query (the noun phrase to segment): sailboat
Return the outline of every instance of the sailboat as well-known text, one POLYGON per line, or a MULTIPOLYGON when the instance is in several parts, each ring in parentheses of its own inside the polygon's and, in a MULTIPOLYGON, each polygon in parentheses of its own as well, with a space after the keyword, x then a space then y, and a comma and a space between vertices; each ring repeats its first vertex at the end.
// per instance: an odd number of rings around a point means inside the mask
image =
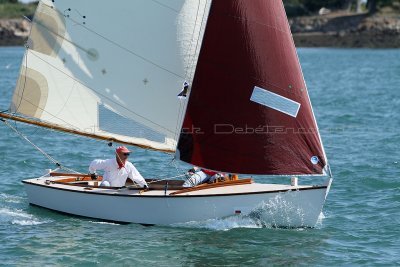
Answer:
POLYGON ((14 94, 8 111, 0 114, 3 122, 13 120, 67 133, 103 140, 105 145, 124 144, 169 154, 172 160, 227 174, 224 179, 187 188, 182 187, 183 179, 148 179, 149 189, 138 188, 133 183, 119 188, 100 186, 101 176, 94 180, 84 173, 51 171, 45 176, 23 180, 30 204, 69 214, 119 222, 165 225, 222 218, 233 216, 262 216, 264 222, 279 227, 315 227, 332 183, 332 176, 321 139, 282 1, 278 0, 125 0, 114 3, 107 1, 81 0, 41 0, 36 10, 14 94), (256 175, 272 176, 289 181, 282 184, 264 184, 253 181, 256 175), (304 176, 324 176, 324 181, 319 185, 301 185, 296 182, 304 176))

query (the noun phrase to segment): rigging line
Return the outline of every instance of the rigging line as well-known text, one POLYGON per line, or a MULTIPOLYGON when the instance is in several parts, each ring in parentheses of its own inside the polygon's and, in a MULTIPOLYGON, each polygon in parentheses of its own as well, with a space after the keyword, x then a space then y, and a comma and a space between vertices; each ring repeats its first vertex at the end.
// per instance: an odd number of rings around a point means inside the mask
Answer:
POLYGON ((156 180, 149 182, 147 183, 150 184, 166 180, 170 180, 172 179, 186 176, 186 174, 180 174, 182 175, 172 176, 173 177, 159 178, 160 179, 155 178, 156 180))
MULTIPOLYGON (((137 57, 148 63, 173 75, 179 78, 184 78, 183 76, 168 69, 144 57, 125 47, 106 37, 99 33, 76 21, 69 17, 68 19, 84 28, 88 31, 96 35, 112 44, 117 47, 137 57)), ((73 42, 68 40, 63 37, 61 38, 63 38, 72 44, 75 45, 73 42)))
MULTIPOLYGON (((78 136, 77 135, 69 132, 58 131, 53 129, 47 128, 43 130, 46 130, 50 132, 54 132, 58 134, 70 135, 76 137, 78 136)), ((94 142, 102 143, 107 142, 107 143, 111 142, 107 140, 102 140, 94 139, 90 137, 82 135, 80 135, 77 137, 83 138, 85 138, 91 141, 96 141, 94 142)), ((36 128, 41 129, 41 127, 33 124, 27 124, 32 127, 38 127, 36 128)), ((14 120, 15 124, 17 124, 16 120, 15 122, 14 120)), ((118 143, 116 140, 115 143, 118 143)))
MULTIPOLYGON (((206 12, 207 4, 208 3, 206 0, 204 7, 203 14, 200 25, 199 34, 198 33, 194 54, 191 60, 189 58, 189 63, 186 68, 185 73, 185 80, 189 79, 188 78, 189 73, 189 69, 193 69, 194 63, 196 56, 199 42, 202 31, 202 27, 206 12)), ((175 140, 177 140, 180 134, 179 127, 179 122, 183 122, 183 118, 185 109, 185 105, 186 106, 184 102, 188 102, 186 100, 182 100, 180 103, 177 122, 175 132, 175 140)), ((195 34, 196 28, 198 21, 200 9, 200 2, 199 0, 197 7, 195 24, 194 25, 189 51, 189 53, 191 53, 193 45, 193 38, 195 34)), ((191 79, 193 74, 191 72, 191 79)), ((177 147, 178 145, 178 141, 176 146, 177 147)), ((192 81, 189 82, 192 83, 192 81)))
POLYGON ((177 13, 179 13, 179 11, 175 9, 160 2, 156 0, 150 0, 153 2, 168 9, 173 11, 177 13))
POLYGON ((279 28, 278 27, 263 23, 250 19, 245 18, 237 16, 223 14, 229 17, 233 18, 237 20, 244 21, 249 23, 253 23, 259 25, 264 26, 268 28, 273 29, 281 33, 285 33, 285 34, 289 33, 291 36, 291 32, 289 32, 279 28))
MULTIPOLYGON (((199 33, 199 37, 197 39, 195 51, 196 54, 198 50, 199 57, 197 59, 200 57, 200 50, 199 45, 200 37, 202 32, 201 28, 205 22, 207 6, 208 6, 208 0, 206 0, 206 2, 204 6, 203 15, 203 17, 201 19, 200 29, 199 33)), ((192 62, 190 64, 190 68, 195 69, 195 67, 194 67, 196 63, 195 60, 197 58, 193 57, 192 60, 192 62)), ((204 40, 204 35, 206 30, 205 28, 203 34, 203 38, 204 40)), ((194 76, 195 72, 195 70, 192 75, 194 76)), ((204 27, 206 27, 205 25, 204 27)))
POLYGON ((25 65, 23 68, 22 66, 19 75, 20 73, 20 77, 23 72, 24 72, 24 82, 23 84, 21 98, 19 102, 18 107, 16 107, 14 114, 18 111, 21 105, 23 100, 23 96, 25 92, 27 78, 28 64, 28 49, 26 49, 24 57, 25 59, 25 65))
MULTIPOLYGON (((159 127, 171 133, 175 133, 174 132, 168 129, 163 126, 156 123, 140 115, 129 109, 124 106, 121 106, 121 105, 105 95, 97 91, 75 78, 69 75, 55 66, 51 64, 34 53, 32 51, 32 55, 33 55, 47 64, 62 73, 66 76, 77 82, 82 85, 90 89, 103 97, 108 100, 112 103, 118 105, 122 108, 131 113, 153 124, 154 125, 159 127)), ((41 110, 56 118, 61 120, 63 120, 59 118, 48 112, 43 109, 41 110)), ((67 125, 68 123, 64 121, 67 125)), ((26 98, 25 101, 27 101, 26 98)), ((39 107, 38 107, 38 108, 42 109, 39 107)), ((69 125, 72 126, 74 125, 69 125)))
MULTIPOLYGON (((204 7, 203 14, 201 21, 200 27, 199 36, 197 39, 195 51, 196 54, 198 50, 199 52, 199 56, 200 58, 200 53, 199 44, 201 33, 202 32, 201 29, 202 25, 205 23, 206 11, 208 4, 208 0, 206 0, 206 3, 204 7)), ((192 67, 190 68, 195 68, 192 66, 195 66, 195 57, 193 57, 192 62, 190 66, 192 67)), ((205 34, 205 29, 203 34, 205 34)), ((203 38, 204 40, 204 37, 203 38)), ((194 74, 193 75, 194 77, 194 74)))
MULTIPOLYGON (((51 114, 49 114, 55 118, 59 119, 58 116, 60 114, 67 104, 67 102, 71 96, 73 92, 75 89, 76 81, 74 80, 73 84, 70 91, 66 101, 64 101, 64 103, 59 109, 59 110, 56 115, 51 114)), ((75 126, 71 125, 63 120, 61 118, 60 120, 64 121, 64 122, 72 127, 74 127, 75 126)), ((73 114, 69 112, 69 113, 75 120, 75 116, 73 116, 73 114)), ((41 128, 37 127, 37 129, 35 133, 41 128)), ((50 132, 49 132, 45 135, 47 136, 50 132)), ((87 106, 83 105, 85 108, 86 110, 86 107, 87 106)), ((47 113, 50 113, 46 111, 44 111, 47 113)), ((37 108, 39 108, 38 105, 37 108)))
MULTIPOLYGON (((191 35, 191 39, 190 46, 188 51, 191 53, 193 44, 193 37, 194 37, 197 24, 199 15, 200 6, 200 2, 199 0, 197 7, 196 15, 196 19, 194 25, 193 31, 191 35)), ((189 63, 186 67, 185 74, 185 79, 187 79, 188 73, 190 66, 190 64, 189 63)), ((199 38, 200 38, 201 29, 201 25, 200 28, 198 39, 199 38)), ((193 58, 195 56, 196 52, 196 50, 194 54, 193 58)), ((189 58, 189 62, 191 61, 189 58)), ((190 54, 189 55, 190 58, 190 54)))
MULTIPOLYGON (((66 107, 69 100, 72 94, 75 91, 76 87, 76 83, 78 83, 74 80, 69 93, 67 97, 63 99, 65 100, 62 106, 60 108, 59 106, 59 111, 53 116, 56 118, 58 118, 59 115, 64 109, 66 107)), ((76 117, 68 108, 67 111, 71 117, 72 118, 75 120, 76 120, 76 117)), ((86 105, 83 105, 85 108, 86 111, 86 105)), ((83 114, 80 114, 80 116, 83 116, 83 114)), ((87 112, 88 113, 87 111, 85 115, 87 116, 87 112)))
MULTIPOLYGON (((74 137, 78 136, 72 133, 59 131, 50 128, 44 129, 43 129, 39 126, 32 124, 27 124, 32 127, 36 127, 38 130, 34 131, 36 132, 40 129, 49 131, 48 132, 48 134, 46 134, 46 136, 49 135, 50 132, 57 132, 57 134, 73 135, 74 137)), ((85 136, 82 135, 78 137, 86 138, 90 140, 103 143, 105 141, 103 140, 99 140, 95 139, 85 136)), ((16 125, 14 126, 17 130, 17 121, 13 121, 13 123, 16 125)), ((0 120, 4 122, 6 120, 1 118, 0 120)), ((108 142, 107 140, 106 142, 108 142)), ((43 138, 43 135, 42 136, 43 138)))
POLYGON ((49 173, 56 172, 60 169, 59 167, 53 170, 49 169, 51 170, 40 177, 38 179, 42 178, 47 177, 51 174, 49 173))
MULTIPOLYGON (((108 142, 112 141, 123 144, 131 145, 145 149, 154 150, 165 153, 173 153, 174 151, 170 148, 166 146, 160 147, 152 146, 152 144, 149 144, 137 142, 137 137, 132 140, 127 140, 119 139, 110 135, 106 135, 100 131, 98 132, 101 134, 96 134, 89 132, 85 131, 85 129, 82 130, 65 127, 60 127, 62 126, 52 123, 42 122, 38 120, 26 119, 21 116, 13 116, 7 115, 3 117, 9 119, 22 122, 28 124, 35 124, 40 127, 48 128, 53 129, 56 131, 67 132, 71 134, 84 136, 90 138, 94 138, 103 140, 108 142)), ((165 143, 160 143, 163 144, 165 143)))
MULTIPOLYGON (((180 134, 181 130, 180 132, 179 127, 181 119, 181 114, 183 114, 182 110, 184 105, 183 102, 186 100, 180 100, 180 103, 178 112, 178 116, 176 124, 174 139, 174 140, 178 141, 176 140, 179 138, 180 134)), ((177 149, 178 143, 177 141, 176 143, 175 151, 177 149)), ((174 154, 173 157, 175 157, 174 154)))
MULTIPOLYGON (((53 117, 57 119, 58 119, 66 124, 66 126, 70 126, 73 130, 75 127, 75 126, 67 122, 60 118, 58 118, 49 112, 38 106, 34 105, 34 103, 33 103, 27 99, 24 99, 24 101, 28 102, 30 104, 38 109, 39 109, 43 112, 44 112, 53 117)), ((20 117, 24 118, 24 116, 20 116, 14 115, 18 112, 12 112, 14 113, 10 113, 15 117, 20 117)), ((41 121, 40 119, 36 118, 34 119, 36 119, 40 121, 41 121)), ((25 116, 28 118, 29 118, 29 116, 25 116)), ((56 124, 51 124, 54 125, 56 124)))
MULTIPOLYGON (((96 35, 107 41, 117 47, 118 47, 126 52, 135 56, 150 64, 171 74, 175 76, 184 79, 181 75, 174 72, 144 57, 117 43, 95 31, 82 24, 77 21, 73 20, 70 16, 66 18, 68 19, 84 28, 88 31, 91 32, 96 35)), ((80 49, 86 53, 90 53, 89 50, 88 50, 74 42, 55 32, 51 29, 50 29, 43 24, 37 20, 35 20, 31 23, 37 23, 51 33, 55 35, 76 47, 80 49)), ((56 10, 59 14, 65 17, 60 11, 56 10)))
POLYGON ((174 166, 178 174, 179 173, 186 173, 179 167, 179 163, 178 165, 176 158, 173 158, 170 163, 170 165, 173 165, 173 168, 174 166))
MULTIPOLYGON (((322 139, 316 118, 309 93, 307 89, 307 85, 305 80, 303 71, 301 67, 299 56, 296 49, 293 37, 294 36, 290 33, 291 41, 292 39, 291 45, 293 50, 294 50, 297 60, 297 65, 300 71, 304 86, 306 90, 305 89, 305 94, 307 98, 310 109, 313 116, 315 126, 317 130, 317 134, 319 139, 320 146, 321 146, 324 158, 325 158, 326 164, 328 164, 328 161, 324 145, 322 141, 322 139)), ((289 30, 290 31, 290 27, 289 22, 286 17, 286 23, 289 30)), ((281 6, 283 9, 285 9, 283 2, 282 1, 281 6)))
POLYGON ((83 173, 74 170, 70 168, 63 166, 65 165, 60 165, 60 168, 70 172, 78 174, 82 174, 83 173))
POLYGON ((57 172, 60 168, 59 167, 53 170, 49 169, 51 170, 40 177, 38 179, 46 177, 50 177, 48 176, 53 172, 57 172))
MULTIPOLYGON (((170 158, 169 156, 169 154, 167 158, 167 159, 160 162, 160 164, 166 168, 170 166, 174 159, 174 155, 173 154, 170 158)), ((179 173, 178 171, 177 173, 179 173)))
MULTIPOLYGON (((189 62, 195 60, 190 58, 190 54, 192 51, 193 44, 193 40, 195 33, 199 15, 200 7, 200 0, 197 5, 196 18, 191 36, 190 46, 188 52, 189 50, 189 57, 188 64, 187 64, 185 72, 185 80, 188 80, 189 70, 193 66, 189 62)), ((177 120, 175 130, 175 135, 174 139, 177 140, 179 137, 180 133, 179 129, 180 123, 182 120, 183 114, 184 112, 185 100, 181 100, 180 103, 179 107, 177 120)), ((199 34, 197 40, 197 42, 200 37, 201 33, 201 26, 200 24, 199 34)), ((197 47, 197 43, 196 45, 196 50, 195 50, 193 55, 191 56, 194 58, 196 54, 197 47)), ((177 141, 176 148, 177 148, 178 143, 177 141)), ((192 83, 192 81, 189 82, 192 83)))
MULTIPOLYGON (((163 126, 144 117, 129 109, 124 106, 121 106, 121 105, 105 95, 97 91, 74 77, 71 76, 65 72, 50 63, 43 59, 39 56, 32 52, 30 53, 33 55, 58 71, 62 73, 66 76, 80 84, 90 89, 97 94, 100 95, 111 102, 112 103, 120 106, 120 107, 136 116, 141 118, 153 124, 154 125, 159 127, 169 132, 174 134, 173 130, 168 129, 163 126)), ((47 113, 55 118, 63 120, 59 118, 39 107, 38 108, 47 113)), ((68 123, 64 121, 67 125, 68 123)), ((23 100, 27 101, 26 99, 23 100)), ((74 125, 69 125, 72 126, 74 125)))
MULTIPOLYGON (((53 132, 61 133, 67 135, 72 135, 76 136, 76 135, 71 133, 65 132, 61 132, 51 129, 46 129, 50 132, 48 133, 53 132)), ((99 140, 95 139, 85 136, 79 136, 81 137, 89 139, 89 140, 103 143, 104 141, 105 140, 99 140)), ((61 168, 72 172, 79 173, 81 173, 66 167, 62 165, 61 168)), ((16 121, 12 121, 15 123, 15 130, 13 131, 20 132, 17 129, 17 123, 16 121)), ((39 126, 37 126, 32 124, 28 126, 30 126, 37 127, 39 130, 39 126)), ((1 118, 0 120, 4 122, 7 120, 1 118)), ((13 130, 13 127, 9 127, 12 128, 13 130)), ((109 142, 110 141, 105 141, 107 142, 109 142)))
MULTIPOLYGON (((25 51, 24 56, 25 62, 25 66, 21 66, 19 73, 19 78, 25 69, 24 81, 23 88, 20 101, 14 112, 10 114, 16 114, 18 111, 22 103, 23 97, 25 91, 27 78, 28 66, 28 57, 29 47, 27 44, 27 42, 25 42, 25 51)), ((32 20, 31 20, 25 16, 24 17, 29 20, 30 25, 28 38, 30 37, 32 30, 32 20)), ((37 12, 37 10, 35 10, 35 15, 37 12)), ((15 121, 15 125, 17 125, 16 123, 15 121)), ((17 93, 16 93, 17 95, 19 94, 17 93)), ((16 89, 15 91, 17 91, 16 89)), ((18 80, 19 82, 19 79, 18 80)))
POLYGON ((14 127, 10 124, 7 121, 7 120, 2 119, 3 122, 16 133, 22 138, 32 145, 35 148, 49 159, 50 161, 58 166, 59 164, 57 160, 56 160, 46 153, 40 148, 33 143, 24 135, 14 127))
POLYGON ((50 161, 58 166, 62 166, 58 163, 58 161, 53 158, 42 150, 42 149, 37 146, 32 142, 24 135, 14 127, 10 124, 7 121, 7 120, 2 119, 3 122, 10 128, 18 134, 18 135, 29 143, 36 149, 49 159, 50 161))
MULTIPOLYGON (((206 10, 208 5, 208 1, 206 0, 205 3, 201 20, 199 32, 198 37, 196 43, 194 55, 196 55, 199 47, 200 38, 202 33, 202 26, 204 22, 206 15, 206 10)), ((183 123, 183 119, 185 111, 185 107, 186 105, 181 102, 179 110, 179 113, 177 123, 175 140, 177 140, 178 136, 179 134, 180 136, 180 131, 178 131, 179 123, 179 121, 183 123)), ((195 64, 196 57, 194 56, 193 56, 191 61, 192 62, 188 64, 185 75, 186 79, 188 74, 189 69, 190 69, 194 68, 195 64)), ((198 22, 198 15, 200 11, 200 1, 197 7, 197 11, 195 25, 192 35, 192 40, 195 33, 195 29, 198 22)), ((194 72, 193 75, 191 72, 190 76, 194 76, 194 72)), ((191 43, 191 47, 192 47, 193 43, 192 41, 191 43)), ((190 96, 190 92, 189 91, 188 97, 190 96)), ((189 82, 192 84, 193 80, 189 82)), ((176 146, 177 147, 178 145, 178 141, 176 146)), ((200 55, 200 50, 199 53, 200 55)), ((186 101, 188 100, 183 100, 186 101)))
MULTIPOLYGON (((56 117, 50 113, 37 106, 33 105, 29 100, 23 99, 27 102, 31 104, 39 109, 40 109, 44 112, 45 112, 51 116, 52 116, 60 120, 61 121, 65 122, 66 125, 71 127, 71 129, 74 129, 75 127, 67 122, 66 122, 63 120, 56 117)), ((25 116, 18 116, 14 114, 16 113, 10 113, 15 117, 25 118, 23 117, 25 116)), ((17 123, 18 122, 14 121, 15 125, 15 128, 17 128, 17 123)), ((52 129, 48 128, 49 131, 55 131, 57 130, 52 129)), ((31 124, 29 125, 33 126, 38 127, 39 130, 39 126, 38 126, 31 124)), ((76 136, 75 134, 71 133, 68 134, 70 134, 76 136)), ((49 124, 52 125, 57 125, 55 124, 49 124)), ((64 133, 68 133, 69 132, 62 132, 64 133)), ((62 131, 57 131, 59 133, 62 131)), ((88 138, 92 139, 93 138, 87 137, 88 138)), ((38 121, 40 121, 39 118, 38 121)), ((84 137, 86 137, 85 135, 84 137)))
MULTIPOLYGON (((49 32, 53 34, 58 37, 64 41, 65 41, 88 54, 89 54, 89 50, 68 39, 49 28, 44 24, 37 20, 35 20, 31 23, 35 23, 37 24, 48 31, 49 32)), ((61 14, 59 11, 58 12, 61 14)))

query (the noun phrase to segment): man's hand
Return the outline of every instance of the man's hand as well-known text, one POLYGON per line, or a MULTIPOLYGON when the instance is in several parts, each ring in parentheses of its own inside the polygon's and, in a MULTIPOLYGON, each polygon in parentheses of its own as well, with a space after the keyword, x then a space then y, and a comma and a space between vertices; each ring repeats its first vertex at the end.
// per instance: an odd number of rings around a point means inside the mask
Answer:
POLYGON ((97 176, 96 173, 89 173, 92 180, 97 180, 97 176))

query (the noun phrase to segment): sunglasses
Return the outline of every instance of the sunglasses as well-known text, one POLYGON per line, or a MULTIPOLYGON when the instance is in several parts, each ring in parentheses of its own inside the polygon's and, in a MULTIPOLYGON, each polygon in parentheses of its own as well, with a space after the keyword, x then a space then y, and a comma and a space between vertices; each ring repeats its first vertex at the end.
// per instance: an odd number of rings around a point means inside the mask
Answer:
POLYGON ((130 153, 123 153, 124 156, 130 156, 130 153))

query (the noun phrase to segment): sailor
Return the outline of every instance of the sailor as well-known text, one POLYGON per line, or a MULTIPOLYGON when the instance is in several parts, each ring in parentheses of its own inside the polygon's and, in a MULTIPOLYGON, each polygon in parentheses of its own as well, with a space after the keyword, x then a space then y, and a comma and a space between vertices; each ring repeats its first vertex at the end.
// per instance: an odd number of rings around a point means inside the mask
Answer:
POLYGON ((97 159, 92 161, 89 167, 89 173, 91 174, 92 178, 96 177, 96 170, 104 170, 103 180, 101 186, 121 187, 125 186, 127 178, 129 178, 140 186, 145 188, 149 188, 145 180, 131 162, 128 161, 128 156, 129 158, 131 152, 125 146, 121 146, 116 149, 116 157, 111 159, 103 160, 97 159))
POLYGON ((213 183, 215 180, 220 179, 224 177, 224 174, 209 170, 196 167, 191 168, 187 173, 188 179, 184 182, 183 187, 191 187, 204 183, 213 183))

